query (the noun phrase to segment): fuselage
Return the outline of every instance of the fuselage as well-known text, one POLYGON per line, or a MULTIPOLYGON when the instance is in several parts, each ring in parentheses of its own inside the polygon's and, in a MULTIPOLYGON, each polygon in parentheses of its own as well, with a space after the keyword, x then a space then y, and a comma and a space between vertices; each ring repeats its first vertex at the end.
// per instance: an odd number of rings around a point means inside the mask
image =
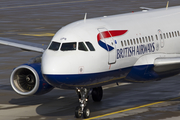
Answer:
POLYGON ((180 39, 180 12, 179 14, 180 6, 176 7, 172 7, 166 10, 165 8, 147 11, 148 12, 139 12, 107 16, 78 21, 70 24, 64 27, 57 32, 53 38, 49 46, 43 54, 42 59, 42 73, 47 82, 55 87, 64 88, 89 87, 90 88, 100 86, 111 83, 121 81, 142 82, 162 79, 162 78, 174 75, 179 73, 179 70, 172 71, 167 74, 167 71, 158 73, 153 68, 155 59, 161 57, 180 57, 180 51, 179 47, 180 39))

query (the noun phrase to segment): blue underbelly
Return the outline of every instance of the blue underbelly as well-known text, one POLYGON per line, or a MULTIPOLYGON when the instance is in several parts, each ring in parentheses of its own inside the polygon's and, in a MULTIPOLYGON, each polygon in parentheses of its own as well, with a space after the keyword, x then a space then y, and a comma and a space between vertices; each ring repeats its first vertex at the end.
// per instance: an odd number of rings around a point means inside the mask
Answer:
POLYGON ((111 83, 115 83, 115 82, 123 80, 127 75, 130 71, 131 69, 130 67, 128 68, 120 69, 111 71, 98 73, 84 74, 77 74, 59 75, 55 75, 45 74, 43 75, 47 82, 56 87, 63 88, 67 88, 84 87, 95 87, 100 86, 111 83))
POLYGON ((55 87, 67 89, 73 89, 77 87, 85 87, 89 88, 101 86, 112 83, 119 82, 145 82, 159 80, 163 78, 169 77, 179 73, 180 71, 180 70, 177 70, 160 73, 156 73, 153 69, 154 65, 142 65, 140 66, 136 66, 110 71, 98 73, 84 74, 72 74, 62 75, 64 74, 59 75, 55 75, 45 74, 43 75, 47 82, 54 86, 55 87))

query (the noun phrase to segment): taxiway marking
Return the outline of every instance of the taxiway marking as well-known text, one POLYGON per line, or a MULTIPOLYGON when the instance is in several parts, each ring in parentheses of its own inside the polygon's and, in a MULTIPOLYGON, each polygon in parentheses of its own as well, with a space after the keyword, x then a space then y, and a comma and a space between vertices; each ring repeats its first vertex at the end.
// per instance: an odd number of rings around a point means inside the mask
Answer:
POLYGON ((126 109, 114 112, 105 114, 103 115, 93 117, 86 119, 83 120, 90 120, 97 119, 108 116, 116 114, 125 112, 137 109, 146 107, 158 104, 163 103, 169 101, 180 99, 180 97, 176 97, 178 98, 174 98, 163 101, 156 102, 152 103, 139 106, 126 109))
POLYGON ((32 36, 41 37, 46 36, 50 36, 51 37, 55 35, 54 33, 32 33, 34 34, 28 33, 19 33, 18 35, 32 36))
POLYGON ((18 8, 31 7, 43 6, 52 5, 58 5, 62 4, 75 3, 86 2, 91 1, 95 1, 93 0, 79 0, 81 1, 77 1, 63 2, 49 3, 39 4, 29 5, 15 6, 5 7, 1 7, 0 9, 7 9, 18 8))
POLYGON ((114 84, 110 84, 108 85, 102 86, 103 90, 107 89, 121 86, 126 85, 132 84, 130 83, 118 83, 118 85, 113 83, 114 84))

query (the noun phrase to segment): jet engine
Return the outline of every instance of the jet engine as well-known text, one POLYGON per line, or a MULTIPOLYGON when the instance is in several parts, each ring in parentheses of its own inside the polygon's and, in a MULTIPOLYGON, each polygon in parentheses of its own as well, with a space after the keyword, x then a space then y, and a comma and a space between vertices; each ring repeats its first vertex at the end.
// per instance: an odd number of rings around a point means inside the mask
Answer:
POLYGON ((11 73, 10 82, 12 87, 18 94, 23 95, 39 95, 44 94, 52 90, 54 87, 47 83, 44 79, 41 72, 41 63, 35 63, 31 64, 25 64, 21 65, 13 70, 12 75, 11 73))

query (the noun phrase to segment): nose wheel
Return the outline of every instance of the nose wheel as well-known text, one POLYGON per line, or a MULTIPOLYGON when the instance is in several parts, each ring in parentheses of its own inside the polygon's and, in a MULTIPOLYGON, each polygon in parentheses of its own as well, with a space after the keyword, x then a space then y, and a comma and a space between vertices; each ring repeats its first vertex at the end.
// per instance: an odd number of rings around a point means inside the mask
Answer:
POLYGON ((78 118, 82 118, 80 117, 87 118, 90 116, 90 109, 86 107, 85 106, 82 112, 82 108, 79 106, 77 106, 75 110, 75 117, 78 118))
POLYGON ((80 106, 77 106, 75 110, 75 117, 78 118, 82 118, 80 117, 87 118, 90 116, 90 109, 85 105, 87 105, 88 97, 89 99, 90 90, 85 88, 81 88, 79 89, 78 87, 76 91, 79 97, 80 106))
POLYGON ((77 118, 81 118, 82 116, 82 108, 79 106, 77 106, 75 110, 75 117, 77 118))

